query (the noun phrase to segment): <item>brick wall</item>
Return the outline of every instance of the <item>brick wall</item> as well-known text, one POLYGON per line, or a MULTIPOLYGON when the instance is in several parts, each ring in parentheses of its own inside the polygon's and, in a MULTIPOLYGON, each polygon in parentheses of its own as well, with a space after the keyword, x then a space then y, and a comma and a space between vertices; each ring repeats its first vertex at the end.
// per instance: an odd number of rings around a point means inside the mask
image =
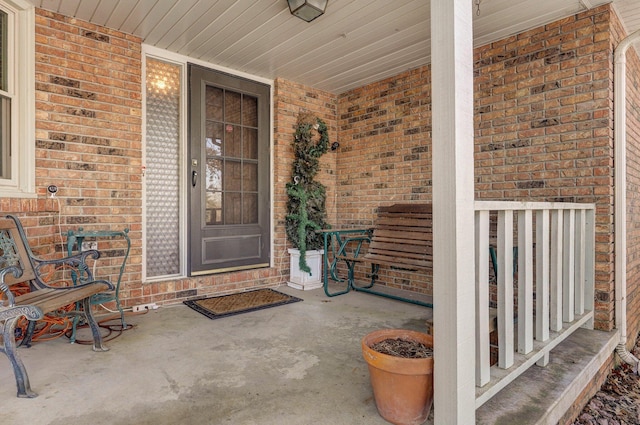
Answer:
MULTIPOLYGON (((610 7, 605 6, 474 49, 475 64, 476 199, 592 202, 597 204, 597 257, 596 286, 597 300, 596 327, 610 330, 613 325, 613 173, 611 80, 612 76, 611 54, 610 7)), ((377 206, 400 202, 431 201, 431 147, 430 68, 422 67, 341 95, 339 101, 339 136, 342 144, 338 158, 339 225, 367 225, 371 223, 377 206)), ((423 282, 412 277, 413 286, 430 291, 430 278, 423 282)), ((387 278, 387 283, 397 284, 392 278, 387 278)))
MULTIPOLYGON (((140 282, 141 188, 140 178, 141 138, 141 71, 140 41, 135 37, 41 10, 36 8, 36 172, 37 200, 15 199, 2 201, 0 208, 3 213, 13 213, 21 217, 34 251, 39 256, 59 256, 66 251, 66 231, 86 225, 93 229, 130 228, 133 241, 131 262, 123 281, 140 282), (48 199, 46 188, 50 183, 59 186, 57 199, 48 199)), ((103 277, 117 278, 117 260, 110 258, 122 254, 122 243, 102 241, 100 247, 105 257, 101 260, 103 277)))
POLYGON ((422 67, 376 83, 347 92, 339 97, 339 135, 341 146, 338 152, 338 195, 340 206, 339 224, 344 225, 370 224, 379 205, 415 201, 429 201, 431 197, 431 103, 430 67, 422 67))
MULTIPOLYGON (((338 152, 337 174, 338 210, 337 225, 342 228, 371 226, 375 219, 378 206, 412 202, 431 202, 431 100, 430 67, 422 67, 348 92, 339 97, 339 116, 338 120, 340 145, 338 152)), ((431 273, 416 273, 381 267, 378 282, 398 289, 410 289, 426 293, 432 293, 431 273)), ((363 265, 356 269, 356 279, 360 281, 367 279, 368 268, 363 265)))
POLYGON ((604 6, 475 49, 476 153, 476 196, 480 199, 502 199, 552 201, 589 202, 597 204, 596 267, 596 328, 610 330, 613 325, 613 173, 611 79, 610 7, 604 6))
POLYGON ((66 238, 63 238, 59 231, 58 222, 58 217, 59 205, 57 201, 45 198, 35 199, 26 199, 2 198, 0 201, 0 211, 3 214, 13 214, 20 217, 22 225, 27 230, 30 241, 30 246, 34 254, 45 259, 55 257, 55 252, 62 252, 66 247, 66 238))

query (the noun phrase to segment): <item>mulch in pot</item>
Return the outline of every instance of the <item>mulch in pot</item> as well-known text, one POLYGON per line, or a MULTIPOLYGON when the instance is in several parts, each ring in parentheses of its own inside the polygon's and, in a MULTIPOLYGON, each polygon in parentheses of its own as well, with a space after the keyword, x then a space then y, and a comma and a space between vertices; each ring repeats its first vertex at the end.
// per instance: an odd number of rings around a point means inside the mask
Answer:
POLYGON ((380 353, 397 357, 408 358, 429 358, 433 357, 433 351, 431 347, 428 347, 417 341, 389 338, 372 345, 370 348, 380 353))

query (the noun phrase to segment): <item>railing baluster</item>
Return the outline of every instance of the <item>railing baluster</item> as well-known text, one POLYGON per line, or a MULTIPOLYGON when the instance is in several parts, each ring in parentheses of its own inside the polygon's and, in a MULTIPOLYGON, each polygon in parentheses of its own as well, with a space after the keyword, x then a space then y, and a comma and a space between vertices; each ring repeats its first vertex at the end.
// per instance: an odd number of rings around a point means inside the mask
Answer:
POLYGON ((489 211, 477 211, 475 214, 476 274, 476 386, 483 386, 489 382, 490 378, 490 351, 489 328, 489 228, 489 211))
POLYGON ((574 266, 575 258, 575 210, 564 210, 564 235, 563 258, 563 322, 573 322, 575 315, 575 298, 574 294, 575 288, 575 270, 574 266))
POLYGON ((563 215, 562 211, 556 210, 551 211, 551 234, 550 257, 550 329, 553 331, 558 331, 562 329, 562 280, 563 276, 562 269, 563 247, 563 215))
POLYGON ((536 339, 540 341, 546 341, 549 337, 549 274, 550 270, 549 255, 550 228, 549 221, 549 210, 539 210, 536 214, 536 339))
POLYGON ((576 211, 575 236, 575 291, 574 296, 575 304, 574 308, 575 314, 582 315, 585 309, 585 291, 584 293, 585 284, 585 210, 576 211))
POLYGON ((497 242, 498 272, 497 287, 498 317, 498 364, 500 368, 507 369, 512 365, 514 360, 513 305, 514 300, 513 293, 513 210, 500 210, 498 213, 498 238, 497 242))
MULTIPOLYGON (((540 210, 536 212, 536 339, 543 342, 549 340, 549 274, 550 270, 549 257, 549 245, 550 235, 549 214, 549 210, 540 210)), ((542 367, 546 366, 549 361, 549 356, 545 354, 536 364, 542 367)))
POLYGON ((533 219, 532 210, 527 209, 518 211, 518 279, 518 352, 522 354, 527 354, 533 350, 533 219))

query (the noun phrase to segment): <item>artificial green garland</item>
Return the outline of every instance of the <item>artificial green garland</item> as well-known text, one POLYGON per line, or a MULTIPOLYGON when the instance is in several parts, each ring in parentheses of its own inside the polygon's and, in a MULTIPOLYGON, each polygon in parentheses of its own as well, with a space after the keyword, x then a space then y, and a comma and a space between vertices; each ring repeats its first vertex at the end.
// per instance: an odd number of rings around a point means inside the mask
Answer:
POLYGON ((311 274, 311 270, 306 261, 306 250, 317 250, 323 248, 323 239, 315 230, 328 228, 329 226, 326 222, 326 194, 325 187, 320 183, 313 180, 319 169, 319 158, 328 151, 329 143, 326 123, 322 120, 304 112, 298 118, 293 144, 295 156, 292 168, 292 181, 286 184, 286 189, 288 197, 286 221, 286 232, 288 239, 296 249, 300 251, 299 266, 301 270, 311 274), (319 136, 319 140, 314 140, 314 130, 319 136))

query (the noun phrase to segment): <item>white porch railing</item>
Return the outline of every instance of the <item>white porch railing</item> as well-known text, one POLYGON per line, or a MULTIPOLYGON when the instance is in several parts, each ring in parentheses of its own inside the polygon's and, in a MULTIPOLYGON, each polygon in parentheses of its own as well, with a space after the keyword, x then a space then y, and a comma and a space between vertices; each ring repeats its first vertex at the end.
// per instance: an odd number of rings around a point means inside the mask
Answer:
POLYGON ((595 204, 525 202, 475 201, 476 238, 476 409, 533 365, 547 366, 550 351, 579 327, 593 328, 595 233, 595 204), (497 277, 494 289, 497 317, 498 365, 490 366, 490 268, 489 245, 495 249, 497 264, 497 277), (517 256, 517 278, 514 274, 514 256, 517 256), (497 219, 497 227, 489 225, 497 219))

